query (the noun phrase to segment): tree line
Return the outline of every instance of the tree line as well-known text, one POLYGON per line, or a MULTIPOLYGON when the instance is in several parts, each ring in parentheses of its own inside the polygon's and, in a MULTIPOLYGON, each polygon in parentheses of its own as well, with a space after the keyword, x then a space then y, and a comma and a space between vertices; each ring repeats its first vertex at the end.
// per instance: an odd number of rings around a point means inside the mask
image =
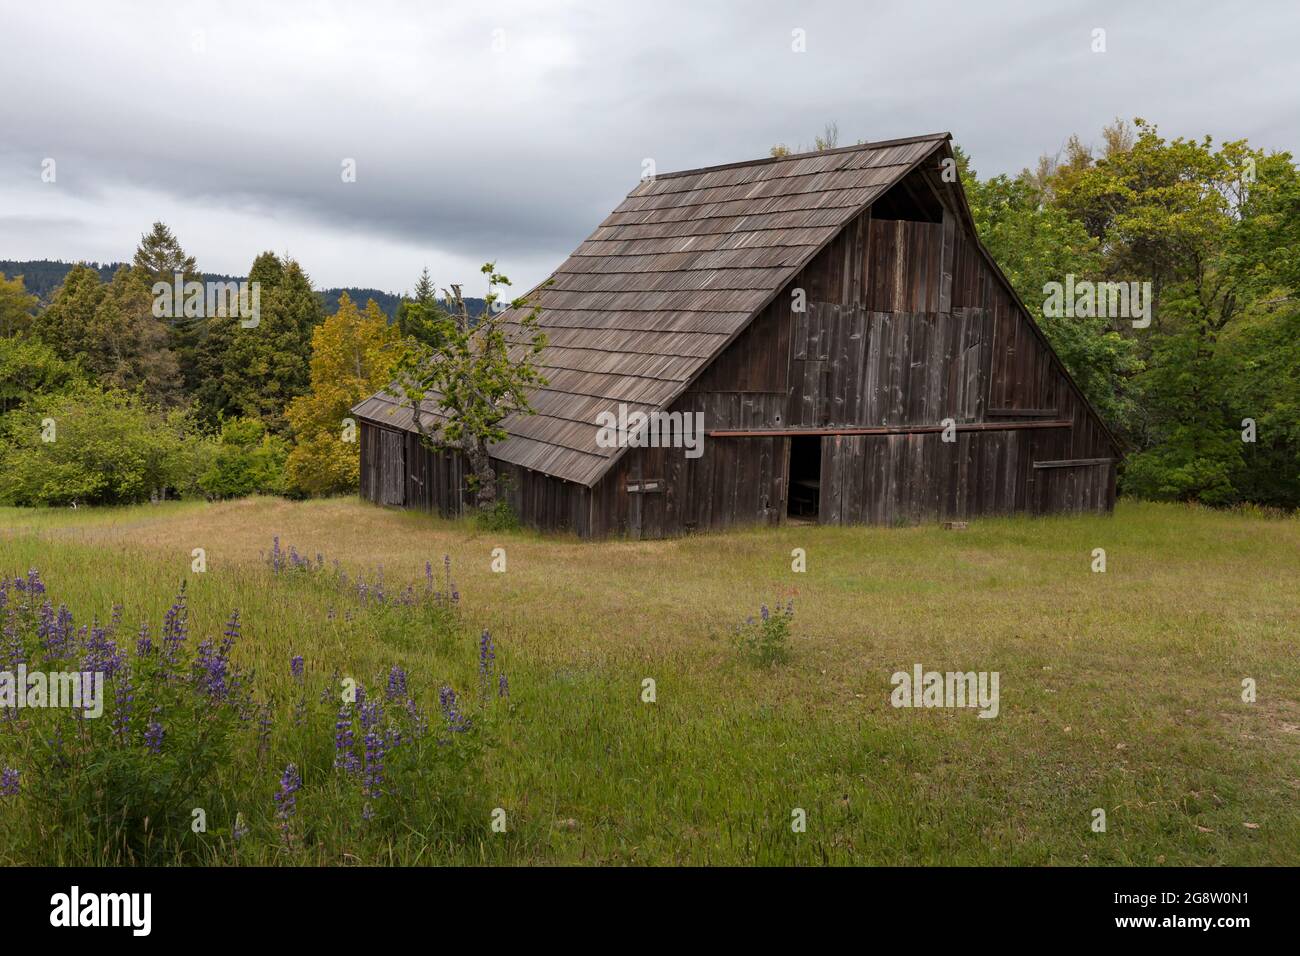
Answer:
MULTIPOLYGON (((233 315, 157 317, 153 283, 200 277, 196 263, 164 223, 144 234, 132 260, 108 275, 102 265, 74 265, 46 302, 0 272, 0 502, 25 505, 123 503, 173 495, 228 497, 258 492, 306 496, 356 491, 360 460, 348 409, 390 383, 413 407, 432 397, 442 414, 416 418, 426 442, 466 453, 481 508, 499 507, 488 451, 506 414, 529 409, 525 391, 543 381, 533 361, 545 342, 527 299, 505 322, 499 290, 510 282, 489 263, 487 301, 462 298, 458 286, 440 296, 426 271, 388 316, 373 299, 362 306, 344 291, 330 309, 299 262, 267 251, 256 257, 247 274, 261 289, 259 322, 249 330, 233 315)), ((1062 151, 1013 176, 979 177, 969 157, 957 147, 958 170, 981 237, 1075 379, 1126 449, 1119 476, 1123 495, 1224 506, 1247 503, 1290 509, 1300 506, 1300 174, 1289 153, 1254 149, 1246 142, 1162 137, 1156 126, 1140 119, 1106 126, 1096 148, 1073 136, 1062 151), (1060 292, 1102 283, 1127 283, 1144 289, 1142 322, 1072 301, 1060 310, 1060 292)), ((830 131, 817 148, 835 145, 830 131)))
POLYGON ((1126 449, 1119 489, 1130 496, 1224 506, 1247 502, 1290 509, 1300 506, 1300 175, 1290 153, 1252 148, 1244 139, 1216 144, 1210 139, 1164 138, 1156 125, 1140 119, 1105 126, 1096 148, 1072 136, 1060 154, 1044 157, 1018 175, 980 179, 966 155, 957 150, 961 178, 981 237, 1071 373, 1126 449), (1139 321, 1099 313, 1095 308, 1055 310, 1049 288, 1067 282, 1150 284, 1149 314, 1139 321))

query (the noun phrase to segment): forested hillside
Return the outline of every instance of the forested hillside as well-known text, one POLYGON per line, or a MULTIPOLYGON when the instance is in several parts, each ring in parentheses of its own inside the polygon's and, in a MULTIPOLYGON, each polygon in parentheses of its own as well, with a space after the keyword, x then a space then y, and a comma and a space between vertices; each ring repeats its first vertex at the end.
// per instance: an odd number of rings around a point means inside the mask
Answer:
MULTIPOLYGON (((11 278, 22 277, 26 291, 36 296, 40 304, 48 304, 75 264, 58 260, 0 260, 0 274, 11 278)), ((354 301, 362 303, 373 299, 379 308, 390 320, 394 318, 403 296, 401 294, 361 287, 337 287, 317 291, 326 314, 337 311, 341 294, 345 293, 354 301)), ((109 281, 117 270, 129 263, 110 263, 80 262, 98 273, 102 281, 109 281)), ((209 273, 202 273, 195 277, 203 281, 239 281, 248 277, 209 273)), ((482 299, 467 297, 466 302, 472 315, 477 315, 482 310, 482 299)))

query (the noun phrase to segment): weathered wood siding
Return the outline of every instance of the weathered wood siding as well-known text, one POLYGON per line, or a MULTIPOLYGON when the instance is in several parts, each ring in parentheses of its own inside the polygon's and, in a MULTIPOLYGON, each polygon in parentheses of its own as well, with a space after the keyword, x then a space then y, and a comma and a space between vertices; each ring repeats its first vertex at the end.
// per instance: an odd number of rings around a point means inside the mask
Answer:
MULTIPOLYGON (((473 497, 466 480, 471 471, 462 453, 427 448, 416 433, 389 429, 361 419, 360 426, 360 495, 366 500, 436 513, 444 517, 457 517, 472 507, 473 497)), ((500 492, 528 526, 556 530, 570 529, 583 536, 589 535, 589 488, 500 461, 493 461, 500 480, 500 492)))
MULTIPOLYGON (((1048 346, 949 209, 935 222, 874 218, 869 209, 837 236, 747 327, 673 405, 672 411, 703 411, 707 431, 789 431, 893 428, 898 434, 826 434, 822 439, 820 521, 824 523, 907 523, 1013 512, 1106 511, 1114 506, 1115 455, 1107 436, 1048 346), (1102 463, 1035 469, 1034 462, 1103 459, 1102 463), (938 430, 945 418, 957 425, 956 442, 944 442, 938 430), (791 311, 796 288, 806 295, 806 311, 791 311)), ((701 459, 686 459, 678 449, 631 449, 593 491, 593 531, 651 537, 747 523, 780 523, 786 514, 789 436, 708 437, 701 459), (655 493, 627 491, 643 478, 663 479, 655 493)))

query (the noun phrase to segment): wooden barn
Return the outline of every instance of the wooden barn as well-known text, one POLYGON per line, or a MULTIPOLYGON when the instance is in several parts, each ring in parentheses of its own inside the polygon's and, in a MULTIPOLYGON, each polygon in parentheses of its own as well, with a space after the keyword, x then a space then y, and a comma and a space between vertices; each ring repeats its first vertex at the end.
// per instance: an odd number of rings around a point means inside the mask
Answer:
MULTIPOLYGON (((1110 511, 1114 504, 1118 447, 976 236, 969 208, 954 174, 948 133, 663 174, 640 183, 554 274, 552 284, 537 293, 548 343, 539 360, 548 383, 530 396, 535 413, 506 419, 508 438, 491 449, 507 497, 526 525, 598 536, 658 537, 738 525, 801 522, 898 524, 1016 512, 1110 511), (601 414, 621 411, 703 413, 703 440, 692 457, 682 448, 612 446, 599 438, 601 414)), ((361 437, 361 496, 375 502, 454 515, 467 508, 466 466, 459 454, 427 449, 413 430, 411 409, 383 391, 355 406, 361 437)))

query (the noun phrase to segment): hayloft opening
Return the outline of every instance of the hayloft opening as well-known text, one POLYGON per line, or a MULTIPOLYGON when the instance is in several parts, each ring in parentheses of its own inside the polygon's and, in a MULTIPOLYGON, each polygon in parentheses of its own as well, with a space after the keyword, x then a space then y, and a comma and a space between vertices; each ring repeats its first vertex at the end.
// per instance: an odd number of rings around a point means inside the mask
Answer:
POLYGON ((943 222, 943 206, 925 181, 913 173, 896 184, 872 204, 872 217, 880 219, 902 220, 935 223, 943 222))
POLYGON ((793 436, 791 440, 787 488, 788 516, 793 518, 816 519, 819 511, 821 459, 821 436, 793 436))

